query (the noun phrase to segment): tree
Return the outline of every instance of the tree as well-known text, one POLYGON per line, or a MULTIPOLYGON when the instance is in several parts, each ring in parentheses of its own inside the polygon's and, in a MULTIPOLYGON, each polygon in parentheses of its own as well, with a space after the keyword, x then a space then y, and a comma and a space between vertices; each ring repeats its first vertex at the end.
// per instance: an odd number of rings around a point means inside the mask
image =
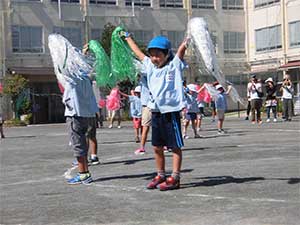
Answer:
POLYGON ((16 75, 10 76, 5 76, 4 78, 3 93, 11 97, 12 101, 12 108, 14 113, 14 117, 19 116, 18 114, 18 110, 16 104, 17 101, 19 96, 25 89, 28 83, 28 80, 22 76, 17 74, 16 75))
POLYGON ((109 23, 104 26, 104 30, 102 34, 102 36, 100 42, 102 46, 106 52, 108 56, 110 56, 111 48, 111 39, 112 33, 116 27, 117 26, 115 26, 110 23, 109 23))

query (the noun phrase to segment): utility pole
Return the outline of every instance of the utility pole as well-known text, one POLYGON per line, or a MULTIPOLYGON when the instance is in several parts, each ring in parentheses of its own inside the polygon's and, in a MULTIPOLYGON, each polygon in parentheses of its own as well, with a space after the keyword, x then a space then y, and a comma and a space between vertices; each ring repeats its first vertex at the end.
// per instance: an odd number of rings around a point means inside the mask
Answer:
POLYGON ((85 43, 89 43, 88 42, 90 38, 88 37, 90 36, 89 33, 89 5, 88 0, 81 0, 80 2, 83 19, 84 25, 84 30, 85 34, 84 35, 84 39, 85 43))
POLYGON ((288 61, 287 60, 287 47, 288 43, 287 42, 288 38, 287 23, 287 17, 286 13, 287 9, 286 4, 286 0, 282 0, 281 3, 282 19, 282 34, 283 40, 282 38, 283 48, 283 57, 284 63, 285 65, 288 61))
MULTIPOLYGON (((187 14, 187 22, 189 22, 191 18, 192 14, 192 9, 191 0, 184 0, 183 2, 185 10, 186 8, 187 14)), ((191 82, 193 77, 194 79, 195 77, 193 75, 193 70, 195 69, 194 66, 189 67, 189 72, 187 76, 188 80, 186 81, 191 82)), ((188 64, 193 65, 193 62, 192 51, 189 49, 186 50, 186 55, 188 58, 190 62, 190 63, 188 64)))

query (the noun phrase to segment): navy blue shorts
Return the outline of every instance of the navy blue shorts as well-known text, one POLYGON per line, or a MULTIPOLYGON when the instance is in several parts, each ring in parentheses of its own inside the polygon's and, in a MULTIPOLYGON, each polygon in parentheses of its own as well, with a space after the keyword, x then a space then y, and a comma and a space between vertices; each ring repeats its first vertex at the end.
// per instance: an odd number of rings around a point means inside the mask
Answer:
POLYGON ((192 121, 190 120, 196 120, 197 118, 197 113, 187 113, 186 116, 186 120, 192 121))
POLYGON ((181 148, 184 146, 183 141, 181 130, 180 112, 174 112, 162 114, 158 112, 152 112, 152 145, 155 146, 166 146, 171 149, 181 148))

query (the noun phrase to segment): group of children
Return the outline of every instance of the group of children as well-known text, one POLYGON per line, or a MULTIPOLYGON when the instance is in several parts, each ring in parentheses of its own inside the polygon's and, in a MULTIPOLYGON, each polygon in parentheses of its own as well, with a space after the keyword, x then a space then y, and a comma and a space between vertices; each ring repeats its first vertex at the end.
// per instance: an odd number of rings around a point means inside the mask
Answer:
MULTIPOLYGON (((165 36, 157 36, 150 41, 147 47, 149 56, 145 55, 138 47, 129 33, 121 30, 119 34, 126 42, 142 65, 143 69, 141 73, 140 84, 133 90, 131 95, 120 92, 122 96, 128 98, 130 103, 130 110, 134 125, 136 141, 140 141, 141 145, 135 153, 140 154, 145 153, 145 144, 150 125, 152 128, 152 143, 155 158, 157 175, 146 185, 147 189, 158 189, 162 191, 177 189, 180 187, 180 175, 182 159, 183 136, 181 130, 181 113, 183 109, 187 109, 186 116, 187 121, 191 121, 194 132, 196 138, 200 137, 197 132, 195 123, 196 113, 199 111, 197 101, 194 100, 198 92, 190 85, 188 90, 184 91, 183 82, 183 70, 187 67, 183 59, 187 48, 188 41, 186 38, 178 48, 177 53, 173 54, 170 41, 165 36), (165 166, 164 149, 172 149, 173 157, 173 172, 167 177, 165 166), (140 140, 139 133, 142 126, 142 133, 140 140)), ((89 89, 90 81, 86 81, 78 82, 78 86, 67 86, 64 96, 64 102, 66 106, 66 113, 68 125, 71 127, 70 132, 72 146, 78 161, 79 174, 67 182, 70 184, 76 184, 80 183, 87 184, 92 181, 91 174, 89 173, 87 161, 87 147, 85 134, 88 127, 88 118, 95 116, 95 101, 89 89), (77 97, 82 95, 82 99, 77 97)), ((226 101, 226 93, 224 88, 219 84, 214 87, 219 91, 215 101, 219 120, 218 125, 219 132, 223 132, 222 128, 224 119, 224 114, 227 106, 226 101)), ((185 132, 189 122, 185 122, 184 131, 185 132)))

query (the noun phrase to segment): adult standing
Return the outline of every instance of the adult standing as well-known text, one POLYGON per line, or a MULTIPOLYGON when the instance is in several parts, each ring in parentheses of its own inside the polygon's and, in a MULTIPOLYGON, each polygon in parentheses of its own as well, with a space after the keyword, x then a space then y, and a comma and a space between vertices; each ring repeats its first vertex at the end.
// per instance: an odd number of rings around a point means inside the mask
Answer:
POLYGON ((275 84, 274 83, 272 78, 270 77, 265 81, 266 85, 266 102, 265 102, 267 114, 267 118, 266 122, 270 122, 270 114, 271 110, 272 110, 274 117, 273 121, 276 122, 277 122, 277 109, 276 111, 277 105, 277 101, 276 97, 277 85, 275 84))
POLYGON ((293 111, 292 113, 293 103, 293 93, 294 91, 290 77, 287 73, 284 77, 282 85, 280 89, 282 92, 283 107, 283 111, 284 121, 291 121, 292 119, 293 111))
POLYGON ((251 118, 252 124, 255 124, 257 120, 258 125, 259 124, 262 124, 261 116, 261 112, 260 112, 262 105, 262 95, 263 91, 262 90, 262 86, 261 82, 259 82, 256 76, 257 75, 252 75, 251 78, 251 83, 248 84, 248 90, 250 94, 251 106, 251 118), (256 121, 255 119, 255 114, 256 115, 256 121))

